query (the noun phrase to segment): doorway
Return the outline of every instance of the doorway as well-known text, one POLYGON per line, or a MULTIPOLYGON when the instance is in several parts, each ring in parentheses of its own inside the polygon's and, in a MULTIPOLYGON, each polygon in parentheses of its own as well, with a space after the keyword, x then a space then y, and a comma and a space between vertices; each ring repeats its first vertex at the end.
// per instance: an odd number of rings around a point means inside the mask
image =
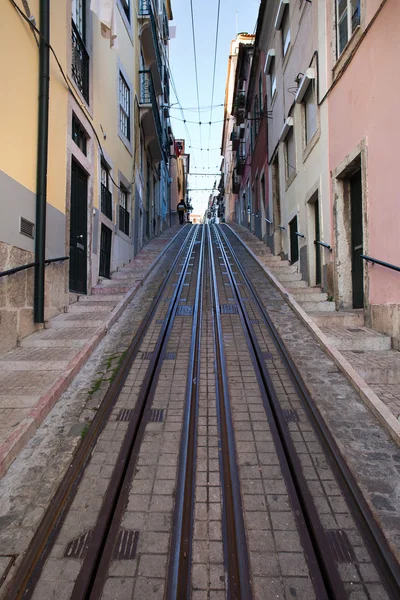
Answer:
POLYGON ((99 276, 104 277, 110 279, 111 252, 112 231, 102 223, 101 227, 100 246, 100 259, 99 276))
POLYGON ((298 242, 298 238, 296 234, 298 230, 297 221, 297 215, 289 222, 290 238, 290 260, 292 265, 297 262, 299 258, 298 242))
POLYGON ((280 194, 279 171, 279 160, 277 155, 272 164, 272 187, 273 209, 273 214, 274 244, 274 253, 279 255, 282 251, 282 235, 281 230, 279 227, 281 224, 281 205, 280 194))
POLYGON ((87 210, 88 188, 88 177, 85 171, 72 159, 71 170, 71 195, 70 218, 70 250, 69 273, 69 290, 76 293, 87 294, 87 210))
POLYGON ((349 179, 350 189, 351 221, 351 226, 352 282, 353 308, 363 308, 364 304, 364 289, 363 266, 363 260, 361 256, 363 253, 363 233, 362 194, 361 171, 360 169, 349 179))
POLYGON ((321 273, 321 247, 317 242, 321 241, 320 215, 319 196, 317 190, 313 195, 307 204, 308 234, 308 252, 309 258, 308 277, 309 285, 313 285, 320 286, 322 278, 321 273))

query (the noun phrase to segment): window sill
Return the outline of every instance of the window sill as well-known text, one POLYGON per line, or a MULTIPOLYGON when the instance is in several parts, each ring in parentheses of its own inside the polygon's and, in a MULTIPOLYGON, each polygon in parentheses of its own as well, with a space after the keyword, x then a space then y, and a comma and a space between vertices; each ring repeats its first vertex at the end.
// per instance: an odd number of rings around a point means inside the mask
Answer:
POLYGON ((346 45, 333 67, 332 71, 333 75, 333 80, 335 80, 341 71, 343 66, 348 60, 355 47, 358 43, 363 33, 360 24, 355 30, 346 45))
POLYGON ((318 128, 313 135, 311 139, 305 147, 304 146, 303 153, 303 163, 305 163, 308 157, 311 153, 314 147, 315 147, 319 140, 320 136, 320 129, 318 128))
POLYGON ((78 96, 81 102, 83 107, 85 108, 92 119, 93 119, 94 116, 93 111, 91 107, 91 80, 89 83, 89 102, 85 99, 77 84, 71 74, 68 75, 68 80, 77 96, 78 96))
POLYGON ((287 191, 293 182, 297 175, 297 170, 294 170, 291 174, 286 180, 286 191, 287 191))
MULTIPOLYGON (((131 235, 129 236, 123 232, 123 231, 119 229, 119 226, 117 230, 117 235, 123 240, 129 243, 133 242, 132 241, 132 237, 131 235)), ((132 227, 131 228, 132 230, 132 227)))
POLYGON ((120 139, 130 154, 133 156, 133 152, 132 143, 127 139, 123 133, 119 130, 118 133, 118 135, 120 139))
POLYGON ((99 208, 100 222, 107 226, 114 234, 115 229, 114 228, 114 224, 113 220, 110 219, 102 212, 100 206, 99 208))
POLYGON ((287 50, 285 56, 282 56, 282 72, 285 73, 292 51, 293 47, 294 47, 292 43, 290 42, 287 50))
POLYGON ((273 110, 275 102, 276 102, 277 94, 277 89, 275 89, 274 93, 270 102, 271 111, 272 110, 273 110))

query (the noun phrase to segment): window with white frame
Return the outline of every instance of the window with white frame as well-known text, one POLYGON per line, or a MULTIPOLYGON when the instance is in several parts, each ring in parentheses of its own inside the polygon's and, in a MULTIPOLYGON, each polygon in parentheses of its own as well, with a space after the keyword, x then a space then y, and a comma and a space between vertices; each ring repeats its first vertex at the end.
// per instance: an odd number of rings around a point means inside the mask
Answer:
POLYGON ((276 79, 276 70, 275 59, 273 59, 271 65, 270 73, 271 95, 271 100, 272 100, 276 91, 277 84, 276 79))
POLYGON ((285 57, 289 47, 290 43, 290 22, 289 7, 289 3, 285 8, 283 16, 281 25, 282 37, 282 42, 283 56, 285 57))
POLYGON ((119 196, 119 229, 124 233, 129 236, 130 230, 130 223, 129 200, 129 193, 127 189, 120 183, 119 196))
POLYGON ((303 100, 304 106, 305 128, 305 145, 307 145, 310 141, 314 135, 317 129, 317 107, 313 82, 311 82, 308 87, 303 100))
POLYGON ((130 141, 130 128, 131 106, 131 101, 130 97, 131 95, 130 89, 126 81, 121 72, 119 74, 119 127, 120 131, 126 139, 130 141))
POLYGON ((121 5, 128 21, 130 22, 130 0, 120 0, 121 5))
POLYGON ((360 23, 360 8, 361 0, 336 0, 337 35, 338 56, 342 53, 350 38, 360 23))
POLYGON ((71 12, 72 16, 72 20, 81 37, 82 41, 85 42, 85 14, 86 4, 85 0, 72 0, 72 7, 71 12))
POLYGON ((285 141, 285 151, 286 173, 286 179, 289 179, 292 174, 295 170, 296 166, 295 138, 294 133, 294 127, 290 127, 287 135, 285 141))

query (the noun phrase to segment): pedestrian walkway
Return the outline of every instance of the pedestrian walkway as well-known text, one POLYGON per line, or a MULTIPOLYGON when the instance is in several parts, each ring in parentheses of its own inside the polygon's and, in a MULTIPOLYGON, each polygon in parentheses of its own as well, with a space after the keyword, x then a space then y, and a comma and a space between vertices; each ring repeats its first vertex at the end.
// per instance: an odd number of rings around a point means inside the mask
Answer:
POLYGON ((172 243, 174 239, 183 229, 178 226, 174 226, 145 246, 128 265, 112 274, 110 280, 103 280, 92 290, 92 296, 79 296, 75 302, 69 306, 67 313, 59 315, 47 322, 44 328, 21 340, 20 346, 0 356, 0 380, 2 384, 0 392, 0 478, 4 475, 9 466, 28 441, 64 391, 135 295, 155 266, 160 257, 172 243))
POLYGON ((400 352, 391 349, 391 340, 389 336, 365 327, 364 314, 362 310, 347 310, 335 311, 335 303, 327 300, 327 295, 318 287, 307 287, 307 283, 302 279, 295 266, 272 254, 270 249, 246 228, 235 224, 230 224, 231 228, 247 246, 250 251, 254 255, 297 313, 311 329, 313 333, 372 411, 389 432, 393 439, 400 443, 400 352))

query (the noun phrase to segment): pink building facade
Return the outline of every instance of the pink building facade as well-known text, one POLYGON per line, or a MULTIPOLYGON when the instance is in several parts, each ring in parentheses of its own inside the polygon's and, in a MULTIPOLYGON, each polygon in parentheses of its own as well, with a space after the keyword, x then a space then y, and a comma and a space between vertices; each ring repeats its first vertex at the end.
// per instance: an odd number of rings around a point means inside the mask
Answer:
POLYGON ((399 216, 398 157, 394 142, 400 133, 400 120, 398 95, 400 88, 400 1, 362 0, 355 2, 348 1, 348 14, 337 14, 334 1, 329 2, 327 47, 331 49, 331 78, 328 98, 329 120, 329 165, 332 181, 331 205, 333 220, 333 245, 335 249, 335 267, 334 272, 335 300, 338 308, 364 308, 367 320, 372 327, 392 336, 395 346, 399 348, 400 332, 400 273, 381 265, 368 262, 360 256, 367 256, 400 267, 400 235, 399 216))

